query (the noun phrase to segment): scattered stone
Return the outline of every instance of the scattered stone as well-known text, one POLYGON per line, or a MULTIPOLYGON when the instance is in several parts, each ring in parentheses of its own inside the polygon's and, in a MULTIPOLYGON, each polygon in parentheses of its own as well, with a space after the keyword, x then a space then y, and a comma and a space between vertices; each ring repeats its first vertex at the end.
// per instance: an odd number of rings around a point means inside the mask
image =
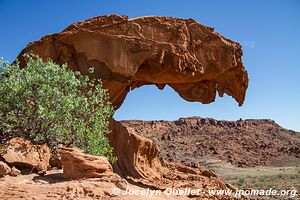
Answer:
POLYGON ((191 167, 194 168, 199 168, 200 167, 199 163, 193 162, 191 162, 191 167))
POLYGON ((215 175, 212 171, 204 169, 201 173, 203 176, 210 177, 217 177, 216 174, 215 175))
POLYGON ((13 166, 11 169, 11 170, 9 174, 11 176, 15 176, 15 177, 21 174, 21 171, 16 168, 13 166))

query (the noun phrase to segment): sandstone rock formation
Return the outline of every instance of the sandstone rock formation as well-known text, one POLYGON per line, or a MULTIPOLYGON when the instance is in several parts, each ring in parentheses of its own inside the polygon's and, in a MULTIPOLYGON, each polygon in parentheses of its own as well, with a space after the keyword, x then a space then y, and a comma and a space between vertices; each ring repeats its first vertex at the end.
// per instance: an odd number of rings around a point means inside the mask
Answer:
POLYGON ((216 178, 216 175, 209 171, 198 167, 194 168, 189 167, 176 163, 166 162, 161 156, 157 147, 153 141, 139 135, 132 129, 127 128, 119 122, 112 120, 110 124, 112 132, 109 136, 112 145, 119 160, 114 166, 114 171, 123 176, 135 182, 141 183, 147 186, 162 189, 170 187, 202 187, 202 183, 205 182, 207 188, 220 188, 227 189, 229 188, 234 189, 222 181, 216 178))
MULTIPOLYGON (((76 180, 69 180, 67 181, 62 177, 61 170, 54 170, 47 172, 46 176, 37 176, 35 173, 16 177, 6 176, 1 178, 0 183, 0 195, 1 199, 9 199, 13 200, 18 199, 33 199, 52 200, 56 199, 85 200, 92 200, 96 199, 107 200, 174 200, 172 199, 181 200, 212 200, 247 199, 245 198, 237 198, 225 196, 212 196, 208 194, 203 194, 199 197, 191 196, 194 198, 190 198, 186 196, 179 196, 165 195, 162 191, 162 195, 145 196, 147 195, 123 195, 123 194, 117 195, 115 191, 119 191, 124 194, 123 184, 119 179, 103 177, 103 178, 82 179, 76 180)), ((139 190, 144 191, 148 188, 143 188, 129 183, 125 186, 130 190, 139 190)), ((203 183, 199 188, 203 188, 207 189, 208 186, 203 183)))
POLYGON ((5 160, 5 162, 10 164, 13 165, 23 167, 35 168, 37 169, 39 173, 45 173, 49 165, 50 153, 50 151, 47 145, 34 145, 29 141, 22 138, 17 137, 11 139, 5 143, 4 144, 0 144, 0 153, 1 157, 5 160))
MULTIPOLYGON (((62 170, 52 170, 47 172, 46 176, 39 176, 34 173, 23 175, 17 176, 19 177, 5 176, 0 178, 0 195, 1 199, 5 200, 26 199, 31 200, 35 199, 48 200, 60 199, 81 200, 91 200, 95 199, 108 200, 112 199, 117 200, 135 200, 140 199, 134 196, 126 196, 118 198, 112 193, 113 189, 119 188, 122 192, 125 183, 117 177, 113 177, 107 178, 108 177, 88 179, 72 180, 67 180, 63 178, 62 174, 62 170)), ((130 185, 128 187, 132 189, 137 189, 130 185)))
POLYGON ((64 178, 74 179, 87 178, 97 178, 108 177, 112 176, 113 170, 112 172, 112 167, 108 161, 106 157, 100 156, 94 156, 86 154, 84 154, 81 150, 74 148, 61 147, 59 150, 59 153, 61 157, 61 161, 63 166, 63 172, 64 178))
POLYGON ((188 101, 194 101, 208 103, 215 101, 216 90, 221 97, 225 93, 233 97, 242 106, 248 84, 248 76, 241 59, 242 53, 241 46, 217 33, 211 28, 198 23, 192 19, 181 19, 169 17, 143 17, 130 19, 126 16, 109 15, 89 19, 71 25, 60 33, 48 35, 38 41, 31 43, 23 50, 18 58, 24 66, 23 53, 31 51, 45 59, 49 58, 60 64, 67 63, 70 68, 87 74, 90 67, 95 67, 93 77, 102 79, 104 85, 109 91, 111 101, 117 108, 121 105, 129 91, 143 85, 154 84, 161 90, 167 85, 171 86, 181 97, 188 101))
MULTIPOLYGON (((211 28, 198 23, 192 19, 181 19, 169 17, 143 17, 130 19, 126 16, 109 15, 107 16, 97 17, 73 24, 60 33, 45 36, 41 40, 31 43, 23 50, 18 58, 24 67, 26 60, 22 57, 23 53, 31 51, 44 59, 50 59, 59 64, 67 63, 71 69, 87 74, 90 67, 95 67, 95 72, 91 76, 101 79, 105 88, 109 91, 110 100, 116 108, 120 107, 127 94, 131 90, 144 85, 153 84, 162 89, 167 85, 173 88, 184 100, 208 103, 215 101, 216 92, 222 97, 225 93, 231 96, 242 106, 248 84, 248 76, 241 59, 242 53, 241 46, 217 33, 211 28)), ((161 157, 157 148, 152 141, 140 136, 134 131, 128 129, 118 122, 111 120, 111 126, 110 141, 119 160, 114 167, 115 171, 129 179, 158 188, 164 188, 168 186, 177 186, 189 184, 198 187, 227 189, 229 186, 209 172, 200 168, 193 169, 182 165, 167 162, 161 157)))

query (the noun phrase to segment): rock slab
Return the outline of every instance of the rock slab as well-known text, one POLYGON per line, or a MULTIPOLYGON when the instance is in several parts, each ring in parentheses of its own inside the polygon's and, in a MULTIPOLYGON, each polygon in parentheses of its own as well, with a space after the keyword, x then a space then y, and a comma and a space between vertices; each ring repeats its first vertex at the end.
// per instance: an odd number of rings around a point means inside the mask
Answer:
POLYGON ((59 153, 61 157, 61 162, 63 166, 63 174, 64 178, 74 179, 89 178, 96 178, 109 177, 113 175, 113 172, 111 164, 108 161, 106 157, 100 156, 96 156, 85 154, 80 150, 76 148, 74 148, 60 147, 59 152, 59 153))

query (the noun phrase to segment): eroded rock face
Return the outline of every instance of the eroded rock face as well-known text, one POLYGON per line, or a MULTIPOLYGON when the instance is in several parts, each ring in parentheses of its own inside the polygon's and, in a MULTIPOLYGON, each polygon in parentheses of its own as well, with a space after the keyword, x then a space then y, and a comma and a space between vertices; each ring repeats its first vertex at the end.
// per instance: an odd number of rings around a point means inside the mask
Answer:
MULTIPOLYGON (((241 106, 244 100, 248 82, 248 76, 241 59, 242 53, 241 46, 217 33, 211 28, 198 23, 192 19, 181 19, 169 17, 143 17, 130 19, 126 16, 109 15, 89 19, 71 25, 61 32, 45 36, 40 40, 29 44, 20 54, 31 51, 45 59, 49 58, 60 64, 67 63, 70 68, 87 74, 90 66, 95 68, 94 78, 101 78, 105 86, 109 91, 111 101, 117 108, 121 105, 129 91, 142 85, 155 84, 160 90, 167 85, 171 86, 181 97, 188 101, 194 101, 208 103, 215 101, 216 90, 221 97, 225 93, 232 96, 241 106)), ((19 55, 20 64, 25 64, 24 59, 19 55)))
POLYGON ((45 173, 49 165, 50 153, 50 151, 47 145, 34 145, 29 141, 23 138, 17 137, 11 139, 5 143, 0 145, 0 155, 2 156, 6 163, 13 165, 22 167, 35 168, 37 169, 39 173, 45 173))
POLYGON ((80 150, 76 148, 74 148, 60 147, 59 152, 59 153, 61 157, 61 162, 63 166, 63 172, 64 178, 76 179, 85 178, 95 178, 108 177, 112 176, 113 172, 112 171, 112 167, 108 161, 106 157, 100 156, 94 156, 86 154, 85 154, 80 150))
POLYGON ((217 178, 215 174, 205 169, 198 167, 192 168, 176 163, 168 162, 163 159, 157 147, 154 142, 137 134, 136 130, 125 127, 121 123, 111 119, 110 123, 112 132, 109 136, 110 141, 118 158, 118 162, 113 167, 115 172, 126 178, 138 183, 141 183, 147 186, 161 189, 165 189, 169 187, 173 187, 177 188, 184 187, 198 188, 202 187, 204 182, 208 188, 234 189, 217 178))

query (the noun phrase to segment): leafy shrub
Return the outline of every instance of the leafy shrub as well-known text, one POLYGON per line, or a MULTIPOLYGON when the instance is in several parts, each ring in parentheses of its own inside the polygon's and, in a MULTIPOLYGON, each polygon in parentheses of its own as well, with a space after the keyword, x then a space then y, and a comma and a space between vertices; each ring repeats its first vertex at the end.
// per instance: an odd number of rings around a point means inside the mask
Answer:
POLYGON ((31 54, 26 54, 27 66, 23 69, 20 68, 19 63, 11 64, 4 61, 0 61, 3 71, 0 77, 0 133, 9 137, 21 136, 37 143, 47 143, 51 149, 59 144, 63 144, 67 146, 76 146, 84 150, 84 152, 95 155, 104 155, 108 156, 110 160, 114 160, 107 136, 109 132, 108 123, 108 119, 113 115, 113 108, 108 100, 107 92, 103 88, 100 80, 91 79, 87 76, 82 75, 78 72, 74 72, 65 65, 60 66, 49 60, 45 62, 40 58, 31 54))

